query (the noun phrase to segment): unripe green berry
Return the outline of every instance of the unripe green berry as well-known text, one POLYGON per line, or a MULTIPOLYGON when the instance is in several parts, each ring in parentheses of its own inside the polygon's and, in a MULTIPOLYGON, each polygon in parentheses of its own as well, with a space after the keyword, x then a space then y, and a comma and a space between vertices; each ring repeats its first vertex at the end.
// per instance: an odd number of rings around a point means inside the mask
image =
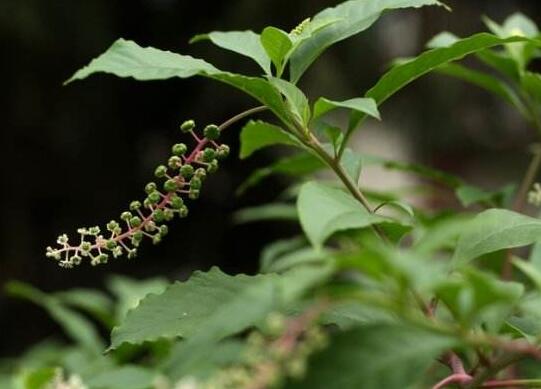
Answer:
POLYGON ((167 225, 161 225, 159 228, 159 232, 162 237, 166 235, 167 235, 169 230, 167 225))
POLYGON ((195 124, 194 120, 187 120, 181 124, 180 128, 182 132, 186 133, 191 131, 195 128, 195 124))
POLYGON ((142 240, 144 236, 143 232, 139 230, 140 231, 136 231, 132 236, 132 239, 139 242, 142 241, 142 240))
POLYGON ((100 227, 98 226, 93 226, 95 227, 90 227, 88 230, 89 234, 92 235, 96 236, 97 235, 100 233, 100 227))
POLYGON ((189 211, 187 206, 185 205, 184 205, 178 210, 180 218, 184 218, 188 216, 189 211))
POLYGON ((117 246, 117 242, 115 240, 111 239, 107 241, 105 246, 106 246, 107 249, 112 250, 117 246))
POLYGON ((154 174, 157 178, 161 178, 165 176, 167 173, 167 167, 163 165, 159 165, 155 170, 154 174))
POLYGON ((206 178, 207 174, 206 170, 203 168, 199 168, 195 170, 194 175, 200 179, 202 181, 206 178))
POLYGON ((86 241, 81 243, 81 249, 83 253, 88 253, 90 251, 91 247, 91 243, 86 241))
POLYGON ((210 173, 213 173, 217 171, 219 166, 219 164, 217 160, 212 160, 207 167, 207 171, 210 173))
POLYGON ((161 236, 158 234, 157 234, 153 236, 152 241, 153 239, 153 244, 159 244, 161 241, 161 236))
POLYGON ((174 192, 178 189, 178 185, 176 181, 172 179, 168 179, 170 180, 165 181, 163 187, 165 191, 170 192, 174 192))
POLYGON ((145 188, 145 192, 148 194, 155 192, 157 190, 157 186, 156 183, 152 182, 150 182, 146 184, 145 188))
POLYGON ((131 212, 125 211, 126 212, 122 212, 122 214, 120 216, 121 220, 125 221, 129 221, 132 217, 133 216, 131 212))
POLYGON ((194 200, 198 198, 199 198, 200 193, 199 189, 196 189, 190 188, 189 193, 189 195, 188 195, 190 199, 194 200))
POLYGON ((130 243, 131 241, 131 245, 135 247, 139 247, 141 242, 142 241, 137 240, 133 237, 132 236, 130 243))
POLYGON ((195 189, 199 190, 201 188, 202 184, 201 180, 197 177, 195 176, 191 178, 190 183, 190 187, 191 189, 195 189))
POLYGON ((207 125, 204 129, 204 136, 209 140, 215 140, 219 138, 220 134, 220 132, 219 127, 213 124, 209 125, 207 125))
POLYGON ((182 198, 175 194, 171 196, 170 201, 171 206, 173 209, 177 209, 181 208, 184 203, 182 198))
POLYGON ((137 216, 135 216, 131 218, 129 222, 131 227, 138 227, 140 226, 142 222, 141 219, 137 216))
POLYGON ((127 255, 128 259, 132 259, 136 257, 137 255, 137 251, 136 249, 132 249, 128 251, 127 255))
POLYGON ((156 204, 160 201, 161 197, 159 192, 155 191, 151 193, 150 193, 147 198, 151 204, 156 204))
POLYGON ((174 217, 174 212, 170 209, 164 209, 164 219, 167 221, 171 221, 174 217))
POLYGON ((187 151, 187 147, 184 143, 180 143, 172 146, 172 154, 179 157, 184 155, 187 151))
POLYGON ((181 176, 187 179, 189 179, 193 176, 194 172, 194 167, 188 164, 184 164, 180 169, 180 172, 181 176))
POLYGON ((171 169, 175 170, 182 166, 182 161, 180 157, 176 156, 171 156, 168 161, 168 165, 171 169))
POLYGON ((214 149, 210 148, 205 148, 202 154, 202 158, 204 162, 210 162, 215 159, 216 155, 216 151, 214 149))
POLYGON ((164 219, 164 213, 162 209, 156 209, 153 214, 153 218, 155 222, 162 222, 164 219))
POLYGON ((130 209, 131 211, 135 211, 141 208, 141 203, 138 201, 132 201, 130 204, 130 209))
POLYGON ((221 145, 220 145, 216 151, 216 154, 217 158, 222 159, 224 159, 228 157, 230 153, 230 149, 228 145, 223 144, 221 145))

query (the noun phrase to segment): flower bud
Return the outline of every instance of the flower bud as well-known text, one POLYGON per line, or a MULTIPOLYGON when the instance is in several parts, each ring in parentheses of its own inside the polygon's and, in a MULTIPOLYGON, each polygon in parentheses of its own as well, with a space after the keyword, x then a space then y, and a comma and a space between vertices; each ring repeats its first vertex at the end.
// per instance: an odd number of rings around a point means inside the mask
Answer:
POLYGON ((174 209, 180 209, 184 203, 183 199, 177 195, 175 194, 171 196, 170 201, 171 207, 174 209))
POLYGON ((136 257, 137 255, 137 250, 135 249, 129 249, 127 255, 128 259, 132 259, 136 257))
POLYGON ((186 120, 181 124, 180 128, 182 132, 186 133, 191 131, 195 128, 195 124, 194 120, 186 120))
POLYGON ((92 235, 96 236, 97 235, 100 233, 100 227, 98 226, 93 226, 95 227, 90 227, 88 230, 89 234, 92 235))
POLYGON ((163 165, 159 165, 155 170, 154 174, 157 178, 161 178, 165 176, 167 173, 167 167, 163 165))
POLYGON ((174 192, 178 189, 178 185, 176 181, 173 179, 168 179, 168 180, 164 182, 163 189, 167 192, 174 192))
POLYGON ((120 257, 123 253, 122 247, 120 246, 116 246, 112 251, 113 257, 116 258, 120 257))
POLYGON ((133 216, 131 212, 125 211, 126 212, 122 212, 122 214, 120 216, 121 220, 125 221, 129 221, 132 217, 133 216))
POLYGON ((219 127, 213 124, 209 125, 207 125, 204 129, 204 136, 209 140, 215 140, 219 138, 220 134, 220 132, 219 127))
POLYGON ((157 190, 157 186, 156 183, 152 182, 150 182, 146 184, 145 188, 145 192, 148 194, 155 192, 157 190))
POLYGON ((151 204, 157 204, 161 199, 160 193, 156 191, 151 193, 150 193, 147 198, 151 204))
POLYGON ((158 223, 163 221, 165 217, 162 209, 156 209, 153 214, 153 217, 154 221, 158 223))
POLYGON ((210 162, 215 159, 216 155, 216 151, 214 149, 210 148, 205 148, 202 155, 202 160, 205 162, 210 162))
POLYGON ((129 221, 130 226, 136 228, 140 226, 142 222, 140 218, 137 216, 133 216, 129 221))
POLYGON ((138 201, 132 201, 130 204, 130 209, 131 211, 135 211, 141 208, 141 203, 138 201))
POLYGON ((187 147, 186 144, 182 143, 180 143, 172 146, 172 154, 179 157, 185 155, 187 151, 187 147))
POLYGON ((170 168, 175 170, 182 166, 182 161, 180 157, 176 156, 171 156, 168 161, 168 165, 170 168))
POLYGON ((188 164, 184 164, 180 169, 180 172, 181 176, 187 179, 189 179, 193 176, 194 172, 194 167, 188 164))
POLYGON ((144 235, 142 231, 139 230, 132 234, 132 239, 139 242, 143 240, 144 235))

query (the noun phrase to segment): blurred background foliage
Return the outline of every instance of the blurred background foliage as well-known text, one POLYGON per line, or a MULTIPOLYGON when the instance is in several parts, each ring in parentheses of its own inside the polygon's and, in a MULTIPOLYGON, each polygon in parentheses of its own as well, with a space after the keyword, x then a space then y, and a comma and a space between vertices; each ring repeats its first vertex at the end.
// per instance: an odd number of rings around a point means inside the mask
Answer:
MULTIPOLYGON (((2 205, 0 260, 0 286, 13 279, 26 281, 48 292, 76 286, 102 287, 111 272, 141 278, 159 275, 182 279, 192 270, 218 265, 228 272, 254 272, 262 245, 275 238, 287 236, 298 229, 295 225, 273 224, 233 225, 231 215, 234 210, 274 199, 287 185, 274 179, 238 198, 234 190, 254 168, 272 160, 272 153, 261 153, 246 162, 231 157, 206 188, 187 220, 173 223, 170 235, 158 248, 146 246, 137 260, 117 260, 107 266, 66 271, 44 258, 44 249, 62 232, 73 232, 79 226, 103 224, 132 200, 139 197, 155 166, 168 155, 170 145, 179 139, 178 123, 190 117, 201 123, 219 122, 254 104, 230 88, 201 79, 143 83, 100 75, 62 88, 63 81, 121 36, 142 44, 203 57, 223 69, 243 72, 258 71, 248 60, 240 62, 235 55, 212 47, 209 43, 187 44, 193 34, 215 30, 260 30, 270 24, 289 30, 305 17, 337 1, 233 0, 225 2, 168 0, 86 1, 0 0, 1 85, 2 205)), ((452 171, 487 189, 498 187, 521 174, 528 161, 526 146, 536 134, 511 108, 482 90, 443 76, 431 75, 408 87, 382 109, 384 122, 371 124, 357 139, 360 150, 404 160, 418 161, 452 171)), ((452 14, 434 7, 386 15, 369 31, 338 45, 323 56, 301 82, 311 95, 342 99, 359 96, 372 85, 395 57, 415 55, 434 34, 446 29, 462 36, 485 30, 480 18, 484 14, 499 22, 516 10, 541 23, 541 2, 530 0, 448 0, 452 14)), ((60 330, 39 307, 0 295, 0 356, 16 355, 33 343, 60 330)), ((366 174, 365 183, 383 188, 398 182, 381 181, 381 174, 366 174)), ((225 139, 237 151, 237 131, 229 131, 225 139)), ((433 195, 432 206, 453 206, 445 199, 433 195)))

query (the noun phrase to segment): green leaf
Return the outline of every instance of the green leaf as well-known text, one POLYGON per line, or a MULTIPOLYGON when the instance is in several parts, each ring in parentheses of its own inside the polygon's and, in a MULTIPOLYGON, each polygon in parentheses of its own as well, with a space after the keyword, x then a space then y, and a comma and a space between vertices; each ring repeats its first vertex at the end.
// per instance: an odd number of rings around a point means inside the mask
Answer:
POLYGON ((137 80, 163 80, 173 78, 187 78, 199 75, 220 81, 237 88, 269 107, 280 119, 287 123, 289 119, 283 100, 278 91, 267 81, 261 78, 249 77, 222 71, 203 60, 150 47, 141 47, 131 40, 118 39, 106 52, 93 60, 86 66, 75 73, 67 82, 83 79, 95 73, 107 73, 122 77, 131 77, 137 80))
POLYGON ((124 322, 113 330, 111 348, 116 348, 124 343, 140 344, 146 341, 154 341, 160 338, 184 338, 209 341, 215 341, 244 330, 256 324, 272 311, 281 309, 285 305, 293 301, 314 285, 329 276, 329 269, 314 267, 284 274, 280 276, 274 274, 250 276, 244 275, 230 276, 215 268, 206 273, 196 271, 187 282, 176 282, 160 295, 150 295, 143 299, 137 308, 129 312, 124 322), (291 282, 295 277, 297 282, 291 282))
POLYGON ((369 28, 380 16, 383 11, 395 9, 414 7, 416 8, 427 5, 440 5, 442 4, 435 0, 352 0, 341 3, 335 7, 325 9, 313 17, 312 23, 319 23, 320 21, 335 20, 339 21, 312 34, 309 38, 302 41, 292 53, 290 57, 290 78, 293 83, 297 82, 305 71, 315 60, 320 55, 329 47, 336 43, 361 32, 369 28))
POLYGON ((539 240, 539 236, 541 236, 541 220, 503 209, 490 209, 480 213, 470 222, 466 226, 459 239, 453 260, 456 265, 464 264, 479 256, 503 249, 523 246, 531 244, 539 240))
POLYGON ((113 326, 113 300, 106 294, 97 290, 80 288, 70 290, 54 293, 53 296, 59 299, 63 303, 87 312, 108 326, 113 326))
POLYGON ((461 39, 453 33, 447 31, 443 31, 438 34, 432 38, 427 42, 426 47, 430 49, 450 46, 461 39))
POLYGON ((291 204, 277 203, 270 203, 264 205, 246 208, 244 208, 236 212, 233 217, 235 223, 240 224, 264 221, 297 221, 298 217, 297 210, 295 206, 291 204))
POLYGON ((397 324, 378 324, 363 327, 340 333, 333 338, 328 348, 310 360, 306 376, 300 383, 291 382, 290 388, 323 389, 332 388, 395 389, 411 387, 430 366, 441 353, 458 345, 458 341, 454 338, 420 329, 397 324))
POLYGON ((285 80, 273 77, 269 79, 272 85, 276 87, 284 96, 287 104, 290 110, 295 116, 299 123, 304 127, 308 125, 311 116, 310 107, 308 100, 304 93, 295 85, 285 80))
POLYGON ((497 191, 486 191, 477 187, 469 185, 462 185, 456 189, 456 194, 461 204, 465 207, 478 203, 491 205, 494 206, 505 206, 506 204, 511 198, 515 188, 515 185, 508 185, 497 191))
MULTIPOLYGON (((376 84, 366 93, 366 97, 373 98, 379 106, 381 104, 395 93, 416 79, 434 70, 447 63, 461 59, 466 56, 486 49, 492 47, 506 43, 524 41, 524 38, 514 37, 505 39, 486 33, 481 33, 459 40, 451 46, 432 49, 425 52, 413 59, 390 69, 387 73, 382 76, 376 84)), ((349 129, 349 132, 353 131, 364 117, 364 115, 357 113, 352 113, 349 129)))
POLYGON ((90 352, 100 355, 104 348, 104 344, 95 327, 84 316, 62 304, 59 298, 47 294, 27 284, 20 282, 13 281, 7 284, 6 289, 10 295, 29 300, 39 306, 43 307, 55 321, 59 323, 67 335, 80 345, 90 352))
POLYGON ((314 111, 313 118, 314 120, 331 111, 337 108, 344 108, 363 113, 379 120, 381 119, 376 102, 371 98, 355 98, 343 101, 333 101, 323 97, 321 97, 316 102, 314 106, 314 111))
POLYGON ((372 214, 365 210, 362 205, 351 196, 341 190, 327 186, 317 182, 308 182, 301 187, 297 203, 298 211, 301 224, 305 233, 312 244, 317 248, 321 248, 323 244, 333 233, 344 230, 363 228, 375 224, 392 222, 391 219, 386 218, 372 214))
POLYGON ((288 34, 282 30, 271 26, 272 27, 267 27, 262 31, 260 39, 262 45, 268 56, 272 61, 276 68, 276 72, 278 77, 282 74, 284 64, 284 60, 293 46, 293 44, 288 34))
POLYGON ((124 389, 128 388, 133 389, 145 389, 153 387, 153 384, 158 375, 157 373, 149 369, 138 366, 132 366, 127 365, 98 373, 85 380, 85 385, 93 389, 124 389))
POLYGON ((29 370, 23 370, 19 373, 18 380, 21 385, 16 388, 27 389, 46 389, 51 387, 51 383, 55 377, 57 372, 57 368, 45 367, 29 370))
POLYGON ((269 59, 260 41, 260 36, 252 31, 234 31, 222 32, 216 31, 211 33, 197 35, 190 40, 190 43, 193 43, 208 39, 217 46, 234 52, 252 59, 260 66, 267 75, 271 75, 270 63, 269 59))
POLYGON ((281 128, 263 121, 256 121, 250 120, 242 129, 240 135, 240 158, 244 159, 250 156, 256 151, 266 147, 279 144, 290 145, 296 145, 296 143, 291 135, 286 132, 281 128))
POLYGON ((518 258, 513 258, 513 265, 520 270, 534 283, 537 288, 541 291, 541 270, 536 268, 532 263, 522 260, 518 258))

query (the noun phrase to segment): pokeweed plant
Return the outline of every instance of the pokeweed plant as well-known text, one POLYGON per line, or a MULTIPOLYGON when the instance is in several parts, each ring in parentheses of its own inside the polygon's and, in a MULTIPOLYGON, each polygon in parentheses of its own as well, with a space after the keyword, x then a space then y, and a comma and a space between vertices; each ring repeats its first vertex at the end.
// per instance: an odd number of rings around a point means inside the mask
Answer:
MULTIPOLYGON (((386 10, 444 4, 434 0, 349 0, 319 13, 288 32, 271 25, 258 34, 250 31, 214 32, 196 36, 193 41, 206 41, 256 61, 262 75, 248 76, 220 70, 204 60, 118 40, 105 52, 73 75, 69 83, 102 72, 143 81, 200 76, 229 84, 257 100, 260 105, 232 117, 220 125, 209 125, 197 136, 192 120, 180 126, 196 140, 191 152, 182 142, 174 146, 167 166, 159 166, 154 175, 164 180, 163 191, 150 182, 143 202, 135 202, 119 217, 125 225, 113 220, 103 235, 97 227, 80 229, 81 241, 74 244, 63 233, 56 248, 47 248, 47 255, 68 268, 88 257, 93 265, 124 254, 131 257, 145 235, 158 243, 167 231, 162 222, 187 213, 184 197, 197 198, 205 173, 216 169, 218 159, 228 154, 228 147, 217 142, 220 132, 253 114, 270 110, 275 121, 250 120, 241 130, 241 159, 267 147, 284 144, 297 152, 253 173, 241 188, 244 192, 272 173, 300 177, 301 185, 291 189, 278 202, 240 211, 235 217, 238 222, 277 219, 298 221, 305 235, 271 243, 262 251, 260 274, 229 276, 215 267, 143 298, 138 305, 115 322, 106 356, 94 354, 94 361, 113 358, 116 373, 93 381, 91 369, 82 373, 63 361, 66 377, 40 371, 27 373, 25 382, 67 384, 72 377, 78 387, 231 388, 348 388, 541 387, 541 247, 541 219, 524 214, 524 206, 509 206, 513 194, 517 205, 529 200, 539 205, 539 186, 532 186, 538 174, 539 160, 528 169, 522 188, 515 194, 512 187, 494 194, 465 183, 461 178, 420 165, 366 157, 351 149, 349 140, 367 118, 381 119, 377 108, 391 96, 421 76, 434 71, 454 75, 497 93, 515 106, 535 127, 539 121, 540 75, 528 69, 529 61, 538 56, 541 42, 534 24, 523 16, 513 16, 502 26, 487 21, 492 32, 459 38, 447 33, 432 41, 430 49, 413 58, 397 62, 365 94, 337 101, 323 96, 311 102, 297 84, 306 70, 329 46, 369 28, 386 10), (393 169, 405 170, 450 187, 465 206, 477 206, 451 213, 414 208, 395 194, 367 192, 358 184, 362 166, 369 161, 393 169), (508 83, 454 63, 472 54, 505 76, 508 83), (350 110, 349 122, 344 128, 327 123, 326 114, 337 109, 350 110), (154 378, 144 381, 132 367, 137 362, 154 378), (331 170, 334 180, 324 181, 315 173, 323 169, 331 170), (534 245, 527 260, 522 258, 528 251, 513 252, 513 248, 534 245), (127 369, 118 376, 118 364, 127 369)), ((44 299, 51 314, 60 322, 73 321, 57 297, 44 299)), ((82 323, 65 326, 79 344, 96 347, 97 342, 76 338, 82 323)), ((29 291, 15 285, 11 292, 38 302, 29 291)))

